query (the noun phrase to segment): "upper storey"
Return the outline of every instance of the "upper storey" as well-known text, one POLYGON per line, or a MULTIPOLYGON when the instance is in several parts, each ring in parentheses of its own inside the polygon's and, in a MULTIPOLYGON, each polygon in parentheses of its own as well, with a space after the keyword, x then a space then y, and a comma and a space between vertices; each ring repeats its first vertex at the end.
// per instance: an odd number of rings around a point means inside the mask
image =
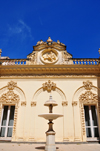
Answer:
POLYGON ((71 64, 72 61, 68 59, 72 58, 72 55, 71 54, 67 52, 66 47, 65 45, 58 40, 59 41, 55 42, 49 37, 47 41, 45 42, 41 40, 37 42, 36 46, 33 46, 33 52, 28 55, 27 58, 29 58, 29 61, 27 63, 31 65, 34 64, 41 64, 39 65, 48 64, 71 64))

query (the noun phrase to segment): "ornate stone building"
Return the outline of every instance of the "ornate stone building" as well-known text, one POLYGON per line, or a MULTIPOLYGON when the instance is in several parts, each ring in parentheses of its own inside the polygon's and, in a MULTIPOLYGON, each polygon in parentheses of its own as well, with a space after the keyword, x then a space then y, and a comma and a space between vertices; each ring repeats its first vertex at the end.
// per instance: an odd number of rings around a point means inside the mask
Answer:
POLYGON ((77 58, 73 58, 71 54, 67 52, 65 45, 59 41, 53 42, 49 36, 47 42, 41 41, 37 42, 36 46, 33 46, 33 52, 28 55, 26 59, 11 59, 8 57, 0 57, 0 121, 0 140, 22 141, 33 142, 45 142, 45 132, 48 128, 47 121, 37 116, 42 113, 48 113, 48 109, 44 105, 45 101, 49 99, 50 94, 52 94, 53 99, 57 101, 58 106, 54 108, 54 112, 60 113, 64 115, 63 117, 58 119, 54 121, 54 129, 56 132, 56 142, 76 142, 97 141, 99 140, 100 132, 100 67, 99 58, 87 59, 77 58))

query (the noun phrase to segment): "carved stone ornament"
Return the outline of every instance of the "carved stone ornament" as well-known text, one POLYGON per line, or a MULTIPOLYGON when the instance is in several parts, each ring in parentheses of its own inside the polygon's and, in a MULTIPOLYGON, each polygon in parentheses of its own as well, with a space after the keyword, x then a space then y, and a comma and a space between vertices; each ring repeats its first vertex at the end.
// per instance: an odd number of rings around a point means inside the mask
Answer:
POLYGON ((19 102, 19 96, 12 91, 14 90, 9 90, 7 93, 3 94, 0 98, 0 102, 13 103, 19 102))
POLYGON ((62 106, 67 106, 68 105, 68 101, 62 101, 62 106))
POLYGON ((41 61, 46 64, 54 64, 58 59, 58 52, 57 51, 50 48, 51 49, 47 49, 42 52, 41 57, 41 61))
POLYGON ((87 91, 79 97, 80 104, 81 114, 81 119, 82 127, 82 131, 83 135, 86 135, 85 123, 84 110, 84 104, 97 104, 98 102, 98 96, 96 94, 92 93, 93 92, 89 90, 87 91))
POLYGON ((33 107, 36 106, 36 102, 31 102, 31 106, 33 107))
POLYGON ((91 90, 93 85, 92 86, 92 81, 91 83, 88 79, 88 81, 84 82, 83 83, 84 88, 87 90, 91 90))
POLYGON ((56 88, 56 84, 55 83, 50 81, 49 79, 48 82, 43 83, 43 91, 47 90, 45 91, 50 92, 51 92, 52 89, 54 91, 56 88))
POLYGON ((72 106, 75 106, 79 103, 77 101, 73 101, 72 104, 72 106))
POLYGON ((81 95, 79 99, 81 102, 82 103, 94 103, 98 101, 98 98, 96 94, 92 93, 92 91, 86 91, 85 93, 81 95))
POLYGON ((11 82, 8 82, 7 86, 9 90, 13 90, 17 85, 17 83, 13 81, 9 81, 11 82))
POLYGON ((26 101, 22 101, 21 104, 21 106, 26 106, 26 101))

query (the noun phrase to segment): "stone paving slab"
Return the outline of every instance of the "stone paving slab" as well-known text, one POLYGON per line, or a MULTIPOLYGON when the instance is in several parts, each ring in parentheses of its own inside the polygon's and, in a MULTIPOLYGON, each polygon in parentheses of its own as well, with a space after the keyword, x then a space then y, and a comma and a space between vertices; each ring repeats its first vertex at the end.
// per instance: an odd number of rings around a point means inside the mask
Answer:
MULTIPOLYGON (((43 144, 28 144, 12 143, 0 143, 0 151, 44 151, 44 149, 45 145, 43 144)), ((57 149, 55 150, 60 151, 100 151, 100 144, 56 144, 57 149)))

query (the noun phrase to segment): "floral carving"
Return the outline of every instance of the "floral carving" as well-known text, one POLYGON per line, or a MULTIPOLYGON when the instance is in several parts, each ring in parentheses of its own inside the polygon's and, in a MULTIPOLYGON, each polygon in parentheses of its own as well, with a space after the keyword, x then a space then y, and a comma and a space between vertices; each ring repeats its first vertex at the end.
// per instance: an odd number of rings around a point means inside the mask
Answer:
POLYGON ((91 83, 88 79, 88 81, 84 82, 83 83, 84 88, 87 90, 91 90, 93 85, 92 86, 92 81, 91 83))
POLYGON ((43 83, 43 91, 48 90, 46 91, 51 92, 51 90, 55 90, 56 86, 57 85, 49 80, 48 81, 48 82, 43 83))
POLYGON ((19 96, 16 94, 11 90, 10 89, 7 93, 3 94, 0 98, 0 102, 4 102, 9 103, 16 102, 14 103, 19 102, 19 96))
POLYGON ((36 106, 36 102, 31 102, 31 106, 33 107, 36 106))
POLYGON ((92 93, 92 91, 86 91, 85 93, 81 95, 79 99, 80 99, 81 102, 86 103, 94 103, 98 101, 98 98, 96 94, 92 93))
POLYGON ((17 83, 12 81, 8 82, 8 85, 7 86, 9 90, 12 90, 16 87, 17 83))
POLYGON ((68 105, 68 101, 62 101, 62 106, 67 106, 68 105))

